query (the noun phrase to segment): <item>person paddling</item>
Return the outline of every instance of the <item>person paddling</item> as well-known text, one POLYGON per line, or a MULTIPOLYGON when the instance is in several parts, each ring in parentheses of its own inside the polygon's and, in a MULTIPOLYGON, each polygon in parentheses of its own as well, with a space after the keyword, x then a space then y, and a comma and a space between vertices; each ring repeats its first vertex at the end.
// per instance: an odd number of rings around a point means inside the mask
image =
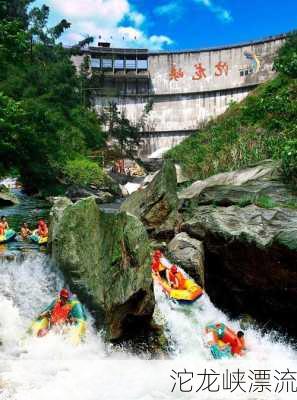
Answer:
POLYGON ((182 290, 186 289, 185 283, 186 285, 186 280, 184 276, 178 269, 176 265, 172 265, 170 269, 166 271, 166 273, 167 279, 170 285, 175 289, 182 290))
POLYGON ((38 235, 41 237, 48 237, 48 227, 46 223, 43 219, 40 219, 38 222, 38 235))
POLYGON ((69 303, 70 297, 70 293, 67 289, 63 288, 59 293, 59 297, 52 302, 39 316, 39 319, 46 317, 49 318, 51 325, 61 324, 70 322, 71 304, 69 303))
POLYGON ((245 346, 244 332, 240 331, 236 333, 228 327, 223 323, 217 323, 213 325, 209 325, 206 329, 208 333, 209 331, 214 333, 216 338, 222 341, 225 345, 229 345, 231 349, 231 353, 233 356, 236 355, 242 356, 244 354, 245 346))
MULTIPOLYGON (((65 287, 59 292, 59 296, 39 315, 38 319, 47 318, 49 319, 49 326, 60 326, 64 324, 71 324, 75 323, 79 321, 85 321, 86 317, 85 312, 81 303, 77 300, 76 296, 72 295, 65 287)), ((44 330, 41 330, 38 334, 38 336, 44 336, 48 332, 48 328, 44 330)))
POLYGON ((27 223, 23 222, 22 226, 21 224, 20 234, 22 238, 23 239, 27 239, 32 233, 30 229, 29 228, 27 223))

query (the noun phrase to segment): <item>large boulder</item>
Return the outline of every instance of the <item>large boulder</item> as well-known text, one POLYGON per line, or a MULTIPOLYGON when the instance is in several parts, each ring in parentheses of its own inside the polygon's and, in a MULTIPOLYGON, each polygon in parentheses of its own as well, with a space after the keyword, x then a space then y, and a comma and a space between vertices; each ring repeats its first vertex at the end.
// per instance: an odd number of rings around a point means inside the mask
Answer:
POLYGON ((149 327, 154 310, 154 301, 153 286, 150 265, 150 248, 146 231, 141 222, 136 217, 123 212, 118 214, 107 214, 100 210, 95 199, 91 197, 78 202, 65 208, 60 218, 51 229, 54 233, 52 240, 52 255, 54 259, 64 272, 71 284, 84 300, 86 300, 95 314, 97 321, 105 324, 108 339, 115 340, 136 335, 140 329, 145 329, 149 327))
POLYGON ((0 207, 14 205, 19 203, 19 201, 15 195, 4 185, 0 185, 0 207))
POLYGON ((258 180, 240 186, 230 185, 214 186, 205 188, 199 195, 190 201, 192 206, 195 205, 203 205, 214 204, 217 206, 223 206, 238 205, 242 207, 251 204, 266 204, 274 206, 280 205, 284 206, 288 205, 297 204, 297 199, 296 190, 281 182, 277 181, 264 181, 258 180))
POLYGON ((110 203, 114 201, 116 197, 115 195, 105 190, 102 190, 93 188, 83 188, 75 186, 72 186, 68 188, 66 192, 66 196, 71 199, 72 202, 76 202, 84 198, 95 196, 98 204, 110 203))
POLYGON ((247 313, 264 323, 268 321, 282 327, 292 334, 297 335, 296 323, 292 316, 297 314, 297 271, 296 267, 297 253, 297 209, 276 207, 271 209, 261 208, 253 204, 242 208, 236 206, 224 207, 201 206, 191 211, 191 217, 183 224, 182 229, 192 236, 203 241, 205 252, 205 287, 212 300, 221 308, 232 312, 237 315, 247 313))
POLYGON ((146 188, 135 192, 121 205, 121 210, 136 216, 141 220, 148 230, 153 236, 166 237, 173 237, 175 227, 178 222, 179 218, 177 211, 178 205, 177 191, 176 170, 174 164, 170 161, 165 161, 162 168, 152 181, 146 188))
POLYGON ((186 232, 181 232, 174 237, 168 244, 168 250, 171 261, 179 265, 198 283, 202 286, 204 286, 204 252, 203 243, 197 239, 191 238, 186 232))
POLYGON ((179 193, 179 199, 191 199, 199 197, 202 191, 208 188, 216 186, 226 185, 230 185, 239 186, 252 181, 259 180, 271 179, 279 176, 279 162, 270 160, 265 160, 258 164, 247 168, 234 171, 221 173, 212 176, 204 180, 199 180, 195 182, 190 186, 179 193))

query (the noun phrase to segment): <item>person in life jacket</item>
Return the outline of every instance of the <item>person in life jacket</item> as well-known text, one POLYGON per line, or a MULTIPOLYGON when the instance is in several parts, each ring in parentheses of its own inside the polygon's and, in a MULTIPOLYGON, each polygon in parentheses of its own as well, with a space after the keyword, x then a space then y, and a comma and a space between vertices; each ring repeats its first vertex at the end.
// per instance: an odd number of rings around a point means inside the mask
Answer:
POLYGON ((50 326, 59 325, 70 323, 75 323, 80 320, 86 321, 86 316, 82 304, 78 301, 76 297, 72 296, 67 289, 63 288, 60 292, 58 298, 56 299, 40 314, 39 319, 46 317, 49 318, 50 326))
POLYGON ((208 326, 207 329, 209 331, 213 331, 217 337, 219 339, 224 343, 227 345, 230 345, 232 355, 243 355, 245 347, 244 332, 240 331, 236 333, 225 325, 226 324, 220 323, 216 323, 218 324, 208 326))
POLYGON ((172 265, 170 269, 168 270, 167 271, 167 279, 170 285, 175 289, 182 290, 186 289, 186 280, 184 276, 178 269, 176 265, 172 265))
POLYGON ((153 253, 153 257, 151 267, 154 274, 164 279, 166 279, 167 275, 166 275, 168 267, 162 263, 161 258, 164 257, 163 253, 159 250, 157 250, 153 253))
POLYGON ((3 235, 5 232, 5 231, 9 229, 9 226, 5 216, 2 216, 0 220, 0 225, 4 231, 3 235))
POLYGON ((165 269, 165 268, 162 264, 160 260, 163 255, 161 251, 160 250, 156 250, 153 254, 153 257, 151 266, 152 270, 154 273, 158 273, 165 269))
POLYGON ((0 221, 0 236, 4 236, 5 230, 3 225, 0 221))
POLYGON ((38 235, 41 237, 48 237, 48 227, 46 223, 43 219, 40 219, 38 222, 38 235))

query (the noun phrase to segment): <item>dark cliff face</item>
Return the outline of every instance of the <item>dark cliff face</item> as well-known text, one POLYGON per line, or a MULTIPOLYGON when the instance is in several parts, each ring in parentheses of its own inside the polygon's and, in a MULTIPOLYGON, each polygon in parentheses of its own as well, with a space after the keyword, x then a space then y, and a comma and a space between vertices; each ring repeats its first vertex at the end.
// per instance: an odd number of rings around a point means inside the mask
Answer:
POLYGON ((267 327, 279 328, 290 335, 297 336, 297 325, 294 317, 297 312, 297 252, 275 242, 267 248, 259 248, 256 244, 234 239, 228 240, 221 236, 208 233, 204 238, 205 254, 205 272, 206 290, 210 297, 218 307, 236 316, 247 313, 267 327))
POLYGON ((277 328, 297 338, 297 325, 294 317, 297 311, 297 189, 282 182, 278 162, 266 161, 246 169, 219 174, 202 181, 198 181, 178 195, 183 203, 182 212, 184 220, 181 229, 191 237, 203 242, 205 257, 204 271, 205 275, 205 290, 218 308, 230 313, 235 317, 247 313, 267 328, 277 328))
POLYGON ((292 335, 297 336, 297 327, 294 317, 297 311, 297 210, 279 207, 268 209, 259 207, 255 205, 250 205, 242 208, 235 206, 223 207, 201 206, 192 211, 192 218, 184 222, 183 229, 191 236, 203 241, 205 254, 205 288, 210 297, 218 307, 236 316, 247 313, 267 327, 276 327, 292 335))

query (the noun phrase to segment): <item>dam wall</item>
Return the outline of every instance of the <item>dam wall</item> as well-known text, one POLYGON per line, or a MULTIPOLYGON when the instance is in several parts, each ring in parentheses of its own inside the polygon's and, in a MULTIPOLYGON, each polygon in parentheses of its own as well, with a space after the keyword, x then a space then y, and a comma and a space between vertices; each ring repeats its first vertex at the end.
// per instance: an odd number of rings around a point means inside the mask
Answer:
POLYGON ((234 45, 202 50, 167 52, 146 52, 146 50, 133 50, 118 49, 98 50, 94 47, 89 52, 93 74, 100 67, 100 72, 104 77, 102 90, 98 91, 93 100, 94 107, 99 112, 111 102, 116 102, 120 110, 134 123, 139 121, 147 104, 151 104, 152 108, 146 119, 143 153, 153 152, 161 147, 166 148, 176 144, 186 136, 197 130, 208 121, 223 113, 228 107, 231 102, 238 102, 244 99, 258 85, 274 77, 273 63, 278 50, 286 38, 285 34, 261 40, 234 45), (104 88, 109 90, 104 94, 104 88), (109 65, 109 69, 103 66, 109 65))

